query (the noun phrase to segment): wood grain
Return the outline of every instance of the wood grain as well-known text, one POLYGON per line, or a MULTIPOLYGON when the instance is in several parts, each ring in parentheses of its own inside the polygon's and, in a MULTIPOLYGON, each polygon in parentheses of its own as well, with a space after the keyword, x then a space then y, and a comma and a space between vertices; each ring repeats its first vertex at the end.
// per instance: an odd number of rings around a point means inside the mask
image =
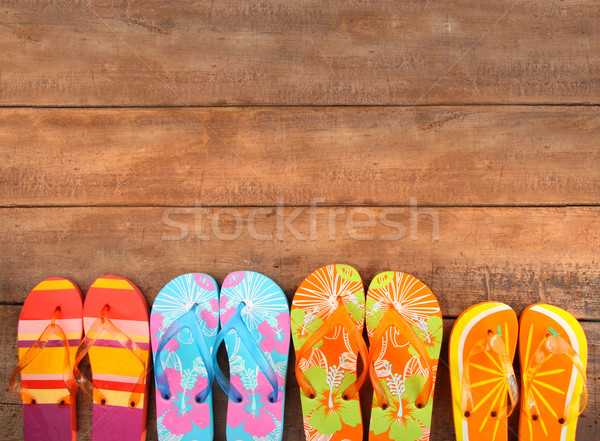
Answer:
POLYGON ((71 277, 85 292, 94 279, 104 274, 118 274, 129 278, 141 288, 150 303, 168 280, 187 272, 207 272, 221 282, 230 271, 254 270, 269 276, 281 286, 290 298, 304 277, 319 267, 331 263, 348 263, 356 266, 366 284, 379 272, 391 269, 404 271, 423 280, 438 297, 445 317, 455 317, 472 304, 489 299, 504 301, 519 311, 529 304, 541 301, 563 307, 580 319, 600 319, 598 253, 600 249, 600 208, 448 208, 412 210, 400 208, 320 208, 314 213, 308 208, 153 208, 76 207, 70 208, 0 209, 0 302, 22 303, 30 290, 42 279, 53 276, 71 277))
MULTIPOLYGON (((583 322, 582 325, 587 337, 589 346, 588 363, 588 381, 589 399, 587 408, 579 419, 577 437, 579 441, 595 441, 599 423, 598 418, 600 411, 598 399, 600 380, 597 374, 597 367, 600 362, 600 322, 583 322)), ((444 338, 440 360, 434 402, 431 441, 454 441, 455 437, 451 410, 451 401, 448 366, 448 349, 447 344, 453 320, 445 319, 444 324, 444 338)), ((6 385, 17 359, 16 330, 20 306, 0 306, 0 350, 7 355, 0 366, 0 380, 6 385)), ((284 441, 298 441, 304 439, 301 418, 300 392, 293 373, 294 358, 291 352, 286 389, 286 399, 284 441)), ((0 437, 6 441, 14 441, 22 439, 22 410, 17 398, 8 390, 3 390, 0 396, 0 423, 0 437)), ((227 406, 226 395, 215 385, 214 399, 215 441, 225 440, 225 430, 227 406)), ((78 395, 78 439, 89 440, 91 423, 91 400, 80 391, 78 395)), ((366 441, 372 393, 368 380, 361 390, 361 403, 366 441)), ((148 441, 156 441, 156 425, 154 397, 152 393, 148 424, 148 441)), ((509 440, 516 441, 518 430, 518 417, 517 412, 510 418, 509 440)), ((219 362, 225 365, 226 355, 222 350, 219 354, 219 362)))
POLYGON ((275 206, 279 197, 287 205, 309 205, 312 201, 333 205, 410 205, 412 197, 421 205, 583 205, 600 203, 600 150, 598 146, 600 108, 592 107, 466 107, 376 108, 253 108, 195 109, 0 109, 0 206, 115 205, 152 205, 275 206))
POLYGON ((390 105, 480 103, 562 104, 566 103, 600 103, 600 44, 599 9, 596 1, 559 2, 555 0, 519 1, 514 0, 433 2, 330 1, 325 8, 319 0, 244 0, 181 2, 146 1, 60 2, 32 1, 2 1, 0 43, 3 54, 1 73, 0 103, 4 105, 84 106, 231 105, 237 104, 296 105, 390 105))

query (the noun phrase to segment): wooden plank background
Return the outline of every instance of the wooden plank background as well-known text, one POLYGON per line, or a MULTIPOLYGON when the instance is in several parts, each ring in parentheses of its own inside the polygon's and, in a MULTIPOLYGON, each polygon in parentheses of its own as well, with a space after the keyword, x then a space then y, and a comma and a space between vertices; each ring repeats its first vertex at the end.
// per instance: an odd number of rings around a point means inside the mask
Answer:
POLYGON ((197 203, 210 206, 275 206, 279 197, 288 205, 308 205, 320 197, 323 205, 409 205, 411 196, 421 205, 450 206, 592 205, 600 201, 600 152, 598 141, 600 114, 598 107, 528 106, 428 107, 331 107, 148 109, 0 109, 0 144, 6 146, 0 153, 3 187, 0 202, 3 206, 121 205, 126 206, 193 206, 197 203))
MULTIPOLYGON (((579 423, 578 440, 596 441, 599 428, 600 248, 600 5, 594 0, 387 1, 330 1, 220 0, 189 2, 0 0, 0 351, 0 380, 6 385, 16 359, 16 327, 19 310, 28 292, 45 277, 62 276, 74 280, 85 292, 94 279, 110 272, 128 277, 141 288, 150 304, 162 286, 175 276, 192 271, 208 272, 220 282, 231 270, 246 269, 262 272, 280 284, 290 299, 301 280, 319 266, 342 261, 356 266, 366 283, 378 272, 392 268, 414 274, 430 286, 441 302, 447 339, 453 320, 469 305, 489 299, 504 301, 519 311, 538 300, 565 308, 581 320, 589 341, 589 404, 579 423)), ((432 441, 454 440, 445 343, 434 407, 432 441)), ((6 386, 0 395, 0 439, 22 440, 20 403, 6 386)), ((285 440, 303 440, 298 386, 289 374, 285 440)), ((90 439, 90 401, 79 395, 79 439, 90 439)), ((225 398, 216 392, 215 440, 224 440, 225 398)), ((363 389, 363 419, 367 422, 371 389, 363 389)), ((148 441, 156 440, 154 408, 150 410, 148 441)), ((517 416, 511 419, 510 440, 516 440, 517 416)))
POLYGON ((8 105, 92 106, 221 105, 369 105, 493 103, 597 103, 600 96, 600 68, 596 49, 600 44, 597 1, 593 0, 563 1, 556 0, 424 1, 330 0, 325 6, 321 0, 234 0, 185 2, 141 1, 2 1, 0 44, 4 51, 1 102, 8 105))

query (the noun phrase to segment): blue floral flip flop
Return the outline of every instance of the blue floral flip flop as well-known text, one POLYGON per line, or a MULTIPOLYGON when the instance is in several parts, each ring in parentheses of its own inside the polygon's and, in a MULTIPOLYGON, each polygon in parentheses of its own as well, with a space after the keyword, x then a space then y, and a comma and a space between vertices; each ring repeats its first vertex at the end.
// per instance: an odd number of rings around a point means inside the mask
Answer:
POLYGON ((258 273, 247 271, 238 271, 228 275, 222 285, 220 301, 220 316, 222 328, 217 338, 213 355, 216 378, 229 397, 227 419, 227 439, 231 441, 246 440, 254 440, 277 441, 281 439, 283 430, 284 396, 290 337, 290 314, 286 297, 281 288, 270 279, 258 273), (216 361, 217 350, 224 339, 226 345, 230 368, 231 382, 227 379, 219 369, 216 361))
POLYGON ((153 304, 150 322, 151 340, 155 372, 158 439, 162 441, 213 440, 212 388, 214 373, 211 355, 215 344, 219 323, 218 288, 214 279, 206 274, 194 273, 180 276, 169 282, 158 294, 153 304))

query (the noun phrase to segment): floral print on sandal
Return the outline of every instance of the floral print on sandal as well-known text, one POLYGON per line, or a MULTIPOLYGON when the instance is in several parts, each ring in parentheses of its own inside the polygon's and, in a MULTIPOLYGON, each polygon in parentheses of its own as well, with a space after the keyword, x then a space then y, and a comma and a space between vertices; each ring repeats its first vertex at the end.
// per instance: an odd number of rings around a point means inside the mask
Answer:
POLYGON ((212 396, 210 392, 214 377, 211 354, 217 334, 219 321, 218 292, 217 284, 211 276, 199 273, 190 273, 178 277, 169 282, 158 294, 153 305, 150 323, 155 372, 156 390, 157 424, 158 439, 162 441, 211 440, 213 436, 213 427, 212 396))
POLYGON ((246 440, 277 441, 282 438, 286 377, 290 335, 290 315, 286 296, 277 284, 262 274, 249 271, 238 271, 228 275, 222 285, 220 304, 221 331, 218 335, 213 356, 217 380, 229 397, 226 428, 228 440, 246 440), (226 344, 230 370, 230 381, 221 373, 216 362, 217 349, 223 340, 226 344))
POLYGON ((370 344, 370 368, 371 380, 374 388, 369 437, 370 441, 381 440, 425 441, 429 439, 435 382, 443 332, 442 316, 438 302, 429 288, 423 282, 412 276, 401 272, 387 271, 376 276, 369 287, 366 304, 366 321, 370 344))
POLYGON ((357 380, 357 356, 361 356, 366 367, 367 351, 362 335, 365 308, 363 283, 357 271, 350 266, 338 264, 322 267, 307 277, 298 288, 292 303, 292 334, 296 355, 296 375, 301 388, 301 398, 306 439, 310 441, 362 440, 362 422, 358 391, 366 375, 366 369, 357 380))

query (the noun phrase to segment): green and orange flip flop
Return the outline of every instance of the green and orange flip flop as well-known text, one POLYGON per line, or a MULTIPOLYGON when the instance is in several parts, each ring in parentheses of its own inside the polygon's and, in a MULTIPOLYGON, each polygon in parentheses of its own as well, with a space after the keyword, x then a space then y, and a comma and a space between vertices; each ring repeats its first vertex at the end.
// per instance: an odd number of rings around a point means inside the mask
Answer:
POLYGON ((556 441, 574 441, 578 417, 584 409, 587 402, 587 381, 586 377, 587 355, 587 340, 581 325, 571 314, 557 307, 545 304, 535 304, 525 309, 520 318, 520 342, 519 351, 522 375, 522 396, 520 416, 519 437, 521 441, 543 440, 556 441))
POLYGON ((366 321, 370 344, 369 352, 371 381, 374 389, 369 434, 369 441, 398 440, 412 441, 429 439, 435 382, 443 332, 442 314, 437 300, 429 288, 417 278, 401 272, 389 271, 377 275, 370 284, 366 302, 366 321))
POLYGON ((326 439, 330 441, 361 440, 363 431, 358 391, 366 377, 367 368, 357 377, 357 356, 361 356, 364 366, 368 366, 368 353, 362 335, 364 325, 365 303, 363 283, 357 271, 350 266, 339 264, 322 267, 308 276, 297 289, 292 303, 291 314, 292 337, 296 355, 296 376, 300 386, 304 428, 307 440, 326 439))
POLYGON ((76 400, 77 384, 72 371, 76 351, 82 336, 82 296, 78 287, 71 281, 61 278, 49 278, 38 284, 29 294, 22 308, 18 325, 18 344, 19 360, 10 380, 10 388, 23 400, 24 441, 63 441, 76 440, 77 429, 76 422, 76 400))
POLYGON ((485 302, 473 306, 464 311, 456 321, 451 332, 449 346, 449 357, 454 423, 457 441, 479 440, 494 441, 506 441, 508 436, 508 418, 516 406, 519 396, 515 375, 512 365, 517 345, 518 325, 516 314, 510 306, 499 302, 485 302))
POLYGON ((150 341, 149 336, 149 308, 144 296, 134 284, 122 277, 107 275, 96 280, 87 292, 83 312, 86 335, 79 347, 76 355, 74 373, 82 389, 93 398, 93 414, 92 437, 93 441, 109 441, 114 439, 117 429, 120 441, 144 441, 146 434, 147 402, 148 402, 150 341), (78 365, 88 353, 92 372, 92 381, 85 378, 79 370, 78 365))

